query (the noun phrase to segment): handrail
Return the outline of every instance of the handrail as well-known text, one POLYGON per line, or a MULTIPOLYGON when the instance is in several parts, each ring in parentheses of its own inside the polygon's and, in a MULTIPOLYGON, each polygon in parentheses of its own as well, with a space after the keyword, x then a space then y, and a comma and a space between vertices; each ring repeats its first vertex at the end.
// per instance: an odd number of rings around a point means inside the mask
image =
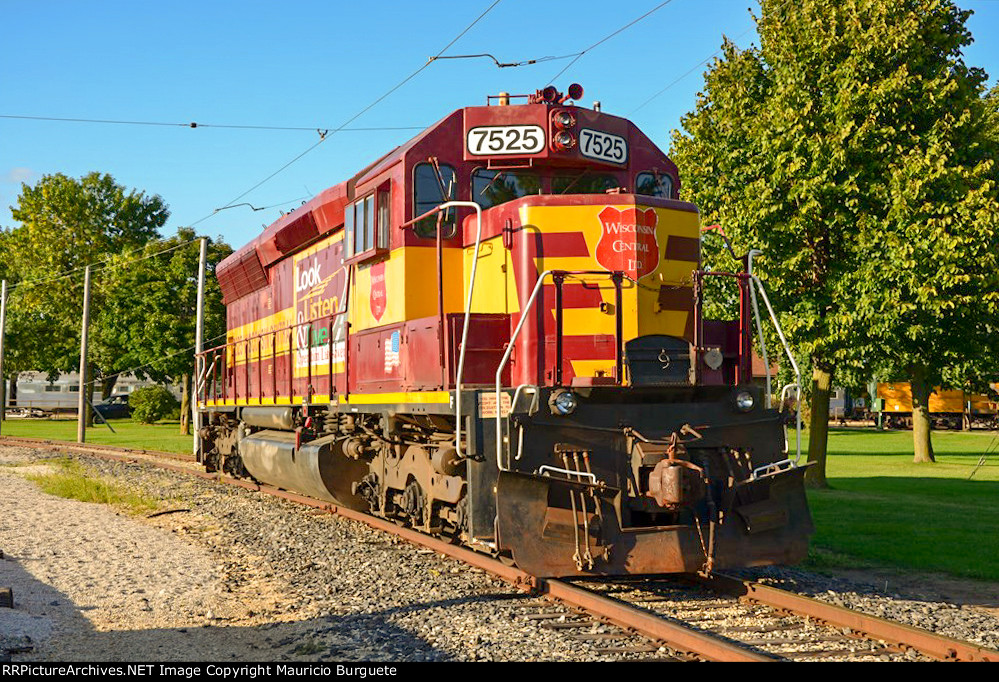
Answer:
POLYGON ((477 273, 482 231, 482 208, 478 203, 469 201, 448 201, 402 224, 399 229, 403 229, 427 217, 450 208, 473 208, 476 212, 477 225, 476 229, 475 252, 466 300, 458 364, 455 379, 455 394, 454 398, 456 423, 455 442, 456 453, 459 459, 465 459, 461 444, 461 405, 462 381, 467 345, 467 338, 472 300, 477 273))
MULTIPOLYGON (((750 286, 750 294, 753 311, 759 337, 761 353, 763 362, 766 379, 765 392, 765 403, 767 408, 772 408, 772 393, 770 367, 764 333, 755 289, 750 286)), ((751 277, 753 274, 753 257, 757 255, 762 255, 763 251, 756 249, 751 249, 747 255, 747 272, 751 277)))
POLYGON ((456 371, 455 384, 455 412, 456 422, 455 445, 456 452, 459 459, 463 459, 467 456, 462 452, 461 441, 461 406, 462 380, 468 340, 468 333, 472 301, 477 272, 482 232, 482 208, 476 202, 466 201, 449 201, 437 207, 442 210, 452 207, 460 207, 475 208, 477 220, 476 238, 468 293, 466 301, 458 366, 456 371))
MULTIPOLYGON (((607 275, 613 277, 619 277, 623 274, 617 271, 599 270, 576 271, 558 270, 546 270, 540 274, 530 296, 522 310, 520 319, 508 343, 504 355, 499 364, 495 377, 496 415, 496 452, 497 464, 499 471, 507 471, 503 464, 502 457, 502 404, 501 400, 502 384, 502 373, 511 355, 516 341, 526 321, 546 278, 553 275, 567 276, 572 275, 607 275)), ((619 337, 616 352, 621 353, 621 341, 619 337)), ((618 305, 616 315, 620 316, 622 313, 618 305)))
POLYGON ((800 397, 801 377, 800 370, 791 351, 762 283, 756 275, 750 274, 751 279, 757 286, 767 308, 776 331, 795 374, 797 391, 796 410, 796 428, 797 454, 794 462, 797 466, 801 456, 801 436, 802 426, 800 397))
MULTIPOLYGON (((329 341, 330 355, 330 397, 333 392, 333 380, 332 361, 334 346, 332 331, 336 319, 349 313, 349 297, 352 270, 347 268, 342 304, 339 310, 322 316, 276 328, 206 349, 196 354, 195 358, 203 358, 202 362, 206 365, 209 353, 213 354, 213 364, 220 352, 227 354, 232 349, 234 369, 237 349, 241 345, 245 347, 244 361, 246 365, 247 380, 246 384, 247 394, 246 398, 249 402, 249 367, 252 356, 249 344, 256 339, 258 343, 258 356, 256 362, 261 363, 264 359, 262 340, 266 337, 272 337, 270 360, 275 363, 277 356, 277 334, 288 331, 289 337, 287 352, 291 366, 289 372, 289 385, 293 387, 294 375, 294 352, 302 349, 293 343, 296 329, 307 325, 310 330, 308 342, 308 365, 310 376, 312 363, 311 326, 321 321, 329 320, 331 333, 329 341)), ((263 394, 262 367, 258 367, 258 391, 261 401, 263 394)), ((236 382, 234 373, 231 378, 234 400, 236 397, 236 382)), ((195 401, 200 402, 207 402, 207 396, 202 397, 195 392, 195 401)), ((344 340, 345 346, 344 360, 345 365, 349 354, 344 340)), ((230 382, 230 377, 224 375, 223 381, 227 387, 230 382)), ((276 370, 273 375, 276 399, 276 370)), ((228 370, 228 363, 223 361, 223 368, 228 370)), ((222 399, 226 398, 227 392, 224 387, 222 399)), ((205 374, 206 380, 201 388, 207 385, 207 370, 205 374)), ((311 403, 311 395, 306 398, 311 403)), ((289 390, 289 399, 293 396, 289 390)))

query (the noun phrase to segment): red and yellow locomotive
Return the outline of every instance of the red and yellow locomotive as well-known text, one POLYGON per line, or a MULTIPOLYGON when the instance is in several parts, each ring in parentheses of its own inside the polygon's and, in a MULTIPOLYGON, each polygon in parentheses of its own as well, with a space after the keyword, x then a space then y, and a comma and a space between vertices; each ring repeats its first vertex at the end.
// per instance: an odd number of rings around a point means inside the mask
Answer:
POLYGON ((511 560, 534 575, 661 573, 791 562, 803 557, 812 528, 803 490, 801 467, 789 456, 785 428, 791 415, 769 407, 770 393, 751 381, 753 323, 758 281, 749 273, 707 273, 700 269, 700 224, 695 206, 677 200, 677 167, 631 121, 572 104, 583 92, 574 84, 566 97, 550 86, 514 106, 504 94, 483 106, 462 108, 274 223, 215 269, 227 304, 227 343, 200 355, 201 460, 208 466, 410 524, 511 560), (703 278, 731 276, 739 283, 741 316, 735 323, 704 320, 701 311, 703 278))

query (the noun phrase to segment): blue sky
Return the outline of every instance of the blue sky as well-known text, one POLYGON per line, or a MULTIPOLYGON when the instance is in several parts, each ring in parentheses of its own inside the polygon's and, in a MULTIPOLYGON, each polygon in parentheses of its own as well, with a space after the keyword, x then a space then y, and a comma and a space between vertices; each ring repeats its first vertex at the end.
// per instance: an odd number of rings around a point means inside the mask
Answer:
MULTIPOLYGON (((368 3, 331 1, 235 2, 173 0, 161 3, 102 0, 0 0, 0 115, 217 124, 337 128, 426 62, 490 5, 492 0, 368 3)), ((165 232, 194 223, 249 189, 316 142, 317 132, 115 125, 0 119, 0 225, 13 225, 9 210, 24 182, 57 172, 77 177, 92 171, 111 173, 119 183, 162 195, 173 213, 165 232)), ((694 106, 704 67, 694 67, 718 49, 724 33, 743 47, 756 39, 748 7, 758 7, 754 0, 677 0, 587 53, 554 83, 563 90, 573 81, 585 86, 584 105, 600 99, 604 111, 631 118, 664 149, 681 116, 694 106), (692 69, 691 73, 646 105, 639 105, 692 69)), ((491 53, 506 63, 579 52, 656 6, 660 0, 627 2, 503 0, 445 54, 491 53)), ((220 212, 196 226, 199 232, 221 236, 238 248, 287 209, 345 178, 417 131, 342 131, 239 201, 275 208, 256 212, 245 206, 220 212)), ((427 126, 458 107, 484 103, 486 95, 500 92, 527 93, 545 85, 569 60, 501 70, 487 59, 438 61, 351 124, 350 128, 427 126)), ((999 76, 999 0, 958 0, 960 6, 976 11, 968 23, 977 42, 965 51, 966 63, 985 68, 993 84, 999 76)))

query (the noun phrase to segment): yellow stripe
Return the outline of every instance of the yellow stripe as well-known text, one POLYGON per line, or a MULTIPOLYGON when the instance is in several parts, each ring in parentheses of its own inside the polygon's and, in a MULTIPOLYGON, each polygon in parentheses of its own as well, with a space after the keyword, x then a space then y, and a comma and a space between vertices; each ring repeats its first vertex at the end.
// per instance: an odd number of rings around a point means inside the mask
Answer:
POLYGON ((373 394, 351 394, 345 398, 341 398, 340 403, 364 405, 371 404, 406 403, 435 404, 449 404, 451 400, 450 392, 443 391, 435 391, 433 392, 408 392, 373 394))
MULTIPOLYGON (((362 405, 411 403, 420 404, 450 404, 451 396, 449 392, 443 391, 433 392, 406 392, 371 394, 353 394, 340 398, 339 403, 344 404, 362 405)), ((297 397, 293 403, 288 397, 278 397, 276 401, 266 397, 262 403, 256 399, 247 400, 243 399, 236 400, 228 399, 221 401, 209 401, 199 403, 200 407, 240 406, 251 406, 263 404, 270 405, 301 405, 301 399, 297 397)), ((317 394, 312 397, 311 404, 328 404, 330 400, 329 396, 317 394)))

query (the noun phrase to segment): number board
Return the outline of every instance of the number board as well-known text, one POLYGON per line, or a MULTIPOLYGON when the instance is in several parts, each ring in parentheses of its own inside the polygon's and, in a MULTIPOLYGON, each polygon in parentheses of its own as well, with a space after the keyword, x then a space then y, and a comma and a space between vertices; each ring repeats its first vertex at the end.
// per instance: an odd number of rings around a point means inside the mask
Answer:
POLYGON ((545 147, 546 142, 544 129, 537 125, 510 125, 506 126, 484 126, 472 128, 467 132, 467 150, 470 155, 486 156, 499 155, 530 155, 540 153, 545 147))
POLYGON ((627 162, 628 156, 628 147, 626 139, 620 136, 600 131, 589 129, 582 129, 580 133, 579 148, 583 156, 613 163, 623 164, 627 162))

